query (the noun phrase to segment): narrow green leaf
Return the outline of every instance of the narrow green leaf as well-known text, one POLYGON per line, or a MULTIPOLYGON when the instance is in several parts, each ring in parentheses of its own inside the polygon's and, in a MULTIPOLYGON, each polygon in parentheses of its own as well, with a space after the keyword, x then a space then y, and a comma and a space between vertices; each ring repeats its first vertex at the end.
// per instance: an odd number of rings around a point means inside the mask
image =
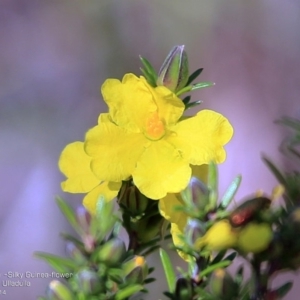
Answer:
POLYGON ((202 72, 203 70, 203 68, 200 68, 198 69, 191 74, 188 79, 186 86, 190 85, 202 72))
POLYGON ((224 260, 220 262, 209 266, 204 270, 201 272, 200 273, 200 277, 202 277, 207 275, 215 270, 220 268, 224 268, 230 265, 231 263, 232 262, 228 260, 224 260))
POLYGON ((229 255, 224 258, 224 260, 227 260, 232 261, 236 258, 237 254, 237 252, 233 252, 229 254, 229 255))
POLYGON ((288 282, 284 284, 283 285, 276 289, 276 294, 280 297, 278 298, 282 298, 289 292, 293 285, 293 282, 288 282))
POLYGON ((145 68, 147 72, 148 73, 152 75, 153 77, 153 79, 157 80, 157 73, 156 71, 149 61, 145 58, 141 56, 140 55, 140 59, 145 68))
POLYGON ((214 258, 211 263, 211 264, 215 264, 221 261, 225 255, 227 251, 228 250, 223 250, 219 252, 214 258))
POLYGON ((79 234, 81 232, 75 213, 70 205, 61 198, 60 197, 56 197, 56 202, 59 208, 70 224, 79 234))
POLYGON ((35 251, 34 256, 45 261, 54 269, 58 272, 63 273, 67 273, 71 271, 76 270, 77 266, 74 262, 73 260, 61 257, 43 252, 36 252, 35 251))
POLYGON ((203 103, 203 101, 199 100, 198 101, 192 102, 189 103, 185 105, 185 110, 189 109, 195 106, 199 105, 203 103))
POLYGON ((194 91, 195 90, 204 88, 213 86, 216 84, 212 82, 202 82, 192 85, 192 89, 190 90, 194 91))
POLYGON ((147 81, 152 87, 156 87, 157 86, 156 83, 155 79, 152 76, 152 75, 147 72, 148 71, 142 68, 140 68, 140 69, 147 81))
POLYGON ((242 180, 242 176, 240 175, 238 175, 231 183, 225 192, 220 202, 220 207, 224 209, 226 209, 228 206, 232 201, 236 193, 237 192, 242 180))
POLYGON ((218 196, 218 171, 217 166, 214 162, 210 162, 209 166, 208 175, 208 183, 207 185, 209 189, 209 203, 210 209, 211 209, 215 208, 217 202, 218 196))
POLYGON ((148 284, 153 282, 156 281, 156 278, 146 278, 148 279, 144 280, 144 284, 148 284))
POLYGON ((189 95, 187 96, 182 100, 185 105, 188 104, 191 99, 191 96, 189 95))
POLYGON ((300 132, 300 120, 289 117, 283 117, 282 119, 278 120, 275 121, 276 124, 281 124, 289 127, 295 130, 300 132))
POLYGON ((167 253, 164 249, 160 249, 160 256, 163 266, 167 281, 170 293, 171 291, 172 293, 175 289, 176 280, 176 276, 173 268, 172 263, 167 253))
POLYGON ((115 298, 116 300, 120 300, 125 299, 142 290, 143 288, 143 286, 141 285, 132 285, 118 291, 115 296, 115 298))
POLYGON ((281 184, 286 185, 286 181, 285 177, 277 167, 265 156, 262 156, 262 160, 265 162, 276 178, 281 184))

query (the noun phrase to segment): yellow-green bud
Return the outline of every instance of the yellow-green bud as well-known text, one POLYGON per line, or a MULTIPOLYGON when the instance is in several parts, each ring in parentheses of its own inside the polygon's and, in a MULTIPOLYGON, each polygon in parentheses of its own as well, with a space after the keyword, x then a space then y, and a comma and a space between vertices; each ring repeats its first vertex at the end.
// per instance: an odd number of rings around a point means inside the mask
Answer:
POLYGON ((170 91, 176 92, 185 87, 189 77, 188 62, 188 58, 186 53, 184 49, 184 45, 180 46, 176 46, 171 50, 160 69, 158 76, 157 83, 158 86, 163 86, 167 87, 170 91))
POLYGON ((237 245, 239 249, 246 253, 250 252, 254 253, 258 253, 266 250, 271 242, 273 237, 273 233, 270 225, 266 223, 259 223, 251 222, 241 229, 239 234, 238 241, 237 245))
POLYGON ((117 238, 113 238, 105 243, 100 249, 98 255, 99 260, 109 266, 114 266, 121 262, 126 252, 125 244, 124 243, 121 239, 117 238))
POLYGON ((124 270, 125 276, 126 281, 128 281, 132 283, 141 284, 143 283, 146 278, 148 274, 148 267, 145 260, 143 256, 135 256, 130 260, 128 261, 123 264, 122 269, 124 270))
POLYGON ((50 283, 46 292, 47 298, 50 300, 73 300, 74 298, 73 294, 72 293, 66 285, 57 280, 52 280, 50 283))
POLYGON ((211 274, 208 287, 213 296, 217 297, 224 300, 229 300, 236 299, 235 297, 237 296, 238 288, 236 284, 230 275, 226 270, 222 269, 217 269, 211 274))
POLYGON ((87 295, 93 295, 97 294, 102 291, 104 291, 105 288, 97 274, 93 271, 87 269, 80 271, 76 276, 79 289, 85 293, 87 295))

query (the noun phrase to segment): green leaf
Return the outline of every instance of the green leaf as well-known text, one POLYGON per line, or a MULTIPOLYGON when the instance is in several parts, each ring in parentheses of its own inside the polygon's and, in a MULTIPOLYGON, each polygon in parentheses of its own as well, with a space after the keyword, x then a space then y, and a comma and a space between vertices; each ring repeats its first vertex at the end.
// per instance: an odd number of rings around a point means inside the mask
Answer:
POLYGON ((162 249, 160 249, 160 256, 163 266, 167 281, 168 285, 169 291, 173 292, 175 289, 176 280, 176 276, 173 268, 172 263, 166 251, 162 249))
POLYGON ((193 91, 195 90, 204 88, 209 87, 215 85, 213 82, 203 82, 199 83, 192 85, 185 86, 185 87, 177 92, 176 93, 177 96, 179 96, 187 92, 193 91))
POLYGON ((189 95, 187 96, 182 100, 185 105, 187 105, 191 99, 191 96, 189 95))
POLYGON ((265 156, 262 156, 262 160, 265 162, 276 178, 279 182, 285 186, 286 186, 286 181, 285 177, 277 167, 265 156))
POLYGON ((212 82, 202 82, 192 85, 192 89, 190 90, 194 91, 195 90, 204 88, 213 86, 216 84, 212 82))
POLYGON ((203 70, 203 68, 199 68, 190 75, 186 84, 186 86, 190 85, 202 72, 203 70))
POLYGON ((140 69, 147 81, 152 87, 156 87, 156 85, 157 87, 156 82, 152 76, 147 71, 142 68, 140 68, 140 69))
POLYGON ((276 289, 276 294, 280 297, 278 298, 282 298, 289 292, 293 285, 293 282, 288 282, 284 284, 280 287, 276 289))
POLYGON ((295 130, 300 132, 300 120, 289 117, 283 117, 282 119, 274 121, 276 122, 274 123, 281 124, 282 124, 291 128, 295 130))
POLYGON ((214 209, 216 205, 218 197, 218 171, 217 166, 214 162, 210 162, 209 166, 208 175, 208 181, 207 185, 209 189, 209 203, 210 209, 214 209))
POLYGON ((199 105, 203 103, 203 101, 199 100, 198 101, 192 102, 189 103, 185 105, 185 110, 189 109, 195 106, 199 105))
POLYGON ((70 224, 80 235, 81 231, 81 230, 76 217, 75 213, 70 205, 61 198, 60 197, 56 197, 56 202, 59 208, 70 224))
POLYGON ((73 271, 77 269, 77 265, 76 264, 73 260, 54 255, 48 253, 42 252, 36 252, 35 251, 34 256, 47 262, 52 268, 58 272, 63 273, 67 273, 71 271, 73 271))
POLYGON ((227 260, 232 261, 236 258, 237 254, 237 252, 233 252, 229 254, 229 255, 224 258, 224 260, 227 260))
POLYGON ((116 300, 120 300, 125 299, 142 290, 143 288, 143 286, 141 285, 132 285, 118 291, 115 296, 115 298, 116 300))
POLYGON ((204 270, 201 272, 200 273, 200 277, 206 276, 207 275, 215 270, 220 268, 224 268, 230 265, 231 263, 231 261, 229 260, 224 260, 220 262, 209 266, 204 270))
POLYGON ((211 264, 215 264, 221 261, 225 255, 227 251, 228 250, 223 250, 219 252, 214 258, 211 263, 211 264))
POLYGON ((153 77, 156 81, 157 78, 157 74, 156 71, 149 61, 145 58, 141 56, 140 55, 140 59, 145 68, 145 69, 148 73, 153 75, 153 77))
POLYGON ((240 175, 238 175, 231 183, 225 192, 220 202, 220 208, 226 209, 228 206, 232 201, 233 200, 236 193, 237 192, 242 180, 242 176, 240 175))

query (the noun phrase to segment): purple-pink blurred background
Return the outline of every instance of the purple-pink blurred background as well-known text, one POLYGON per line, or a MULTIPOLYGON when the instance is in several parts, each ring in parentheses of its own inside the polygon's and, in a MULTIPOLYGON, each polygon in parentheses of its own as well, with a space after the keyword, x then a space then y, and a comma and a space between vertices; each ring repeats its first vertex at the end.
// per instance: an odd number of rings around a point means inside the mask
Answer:
MULTIPOLYGON (((216 110, 229 118, 235 129, 235 136, 227 147, 227 160, 220 168, 220 188, 222 192, 236 174, 243 174, 243 183, 236 200, 261 188, 269 193, 276 182, 259 157, 263 151, 281 166, 288 166, 277 148, 287 131, 272 122, 284 115, 300 118, 300 34, 300 2, 295 0, 264 0, 254 1, 232 0, 188 1, 160 0, 85 0, 79 1, 0 0, 0 196, 0 290, 7 289, 7 295, 2 299, 33 299, 44 293, 48 280, 30 279, 31 287, 4 288, 2 281, 7 279, 3 274, 9 271, 18 272, 50 272, 45 263, 34 258, 34 250, 64 253, 64 244, 58 237, 59 232, 69 230, 54 202, 55 195, 63 196, 76 206, 81 200, 80 196, 63 194, 60 190, 60 182, 63 178, 56 167, 60 152, 67 143, 84 138, 85 131, 96 123, 98 114, 106 109, 99 93, 100 84, 108 77, 120 78, 129 71, 140 75, 138 54, 147 57, 158 69, 170 49, 177 44, 184 44, 189 54, 191 72, 198 67, 205 67, 200 79, 217 82, 215 87, 195 93, 194 99, 204 100, 203 107, 216 110)), ((161 292, 166 286, 157 255, 150 259, 151 264, 157 263, 158 282, 154 283, 150 300, 162 298, 161 292)), ((296 283, 294 288, 285 299, 298 299, 299 287, 296 283)), ((277 282, 285 280, 281 276, 277 282)))

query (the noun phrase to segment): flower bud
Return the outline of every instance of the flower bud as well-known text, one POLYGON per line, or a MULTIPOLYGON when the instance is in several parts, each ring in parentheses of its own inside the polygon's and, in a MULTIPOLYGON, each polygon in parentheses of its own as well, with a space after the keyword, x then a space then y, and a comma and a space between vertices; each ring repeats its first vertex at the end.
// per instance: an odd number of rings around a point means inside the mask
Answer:
POLYGON ((133 217, 138 216, 145 212, 146 209, 150 200, 139 191, 136 186, 132 185, 130 185, 127 183, 123 183, 122 188, 120 192, 119 199, 119 204, 125 208, 130 214, 133 217))
POLYGON ((238 292, 238 288, 236 284, 228 272, 227 272, 223 269, 217 269, 211 274, 208 287, 210 292, 215 296, 221 299, 225 300, 229 300, 236 299, 237 294, 238 292))
POLYGON ((142 284, 146 278, 148 274, 148 267, 145 260, 143 256, 134 256, 132 259, 124 263, 122 267, 125 273, 125 280, 131 282, 131 283, 142 284))
POLYGON ((204 236, 205 232, 205 224, 204 224, 198 220, 194 219, 189 219, 187 224, 185 228, 185 235, 190 242, 192 244, 193 244, 200 238, 204 236))
POLYGON ((192 281, 189 279, 183 278, 179 278, 176 283, 175 292, 176 300, 188 300, 193 299, 194 294, 194 290, 192 281))
POLYGON ((125 244, 124 243, 121 239, 117 238, 113 238, 105 243, 100 249, 98 255, 99 260, 109 266, 114 266, 121 262, 126 252, 125 244))
POLYGON ((86 269, 79 272, 76 277, 77 277, 78 286, 81 291, 82 291, 87 295, 93 295, 97 294, 105 289, 104 285, 101 283, 100 279, 97 274, 93 271, 86 269))
POLYGON ((79 225, 83 232, 84 233, 89 233, 90 229, 91 220, 91 216, 87 210, 82 206, 79 206, 76 211, 76 215, 77 221, 79 225))
POLYGON ((84 255, 80 249, 73 243, 72 242, 68 242, 66 247, 66 251, 69 257, 70 256, 78 265, 82 265, 86 263, 87 261, 86 257, 84 255))
POLYGON ((72 293, 66 285, 57 280, 52 280, 50 283, 46 292, 47 298, 50 300, 73 300, 74 298, 73 294, 72 293))
POLYGON ((189 77, 188 62, 188 58, 186 53, 184 49, 184 45, 180 46, 175 46, 168 55, 159 71, 157 82, 157 86, 164 86, 173 92, 176 92, 185 87, 189 77))
POLYGON ((240 226, 245 225, 256 217, 261 211, 262 210, 269 208, 269 207, 271 203, 270 199, 269 199, 265 197, 257 197, 246 201, 233 211, 229 217, 229 220, 232 226, 240 226))
POLYGON ((238 244, 239 249, 246 253, 250 252, 254 253, 258 253, 263 251, 267 249, 271 242, 273 237, 273 233, 270 225, 266 223, 255 223, 253 222, 246 225, 246 226, 242 228, 239 234, 238 241, 237 246, 238 244))
POLYGON ((199 210, 203 210, 205 208, 209 201, 209 192, 207 187, 206 186, 202 181, 195 177, 191 177, 190 181, 188 185, 181 193, 181 195, 185 203, 189 206, 199 210))
POLYGON ((157 236, 160 232, 161 227, 164 220, 164 218, 159 214, 149 217, 145 217, 139 220, 134 224, 133 223, 133 228, 136 232, 138 238, 140 242, 145 243, 150 241, 157 236))

